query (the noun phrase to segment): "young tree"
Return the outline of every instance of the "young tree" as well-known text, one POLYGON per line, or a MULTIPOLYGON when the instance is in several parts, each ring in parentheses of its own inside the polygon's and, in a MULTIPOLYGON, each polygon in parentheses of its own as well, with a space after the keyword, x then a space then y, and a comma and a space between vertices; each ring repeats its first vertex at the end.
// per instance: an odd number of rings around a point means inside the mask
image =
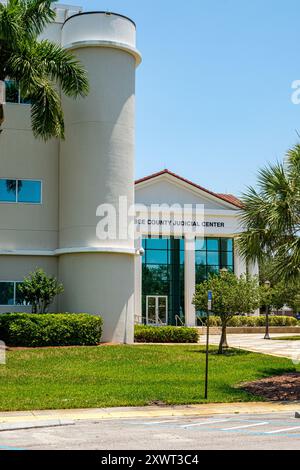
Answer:
POLYGON ((24 278, 23 282, 17 287, 22 297, 26 303, 32 305, 32 313, 47 313, 48 307, 53 301, 56 295, 63 293, 64 289, 62 284, 57 281, 54 277, 49 276, 41 269, 36 269, 36 271, 29 274, 29 276, 24 278))
POLYGON ((0 127, 4 121, 5 79, 15 80, 20 87, 20 91, 23 98, 31 102, 32 129, 35 136, 43 138, 46 142, 50 137, 64 138, 64 120, 60 96, 57 86, 61 87, 63 93, 70 97, 85 96, 88 92, 88 82, 85 70, 76 58, 70 53, 58 45, 46 40, 39 40, 38 37, 48 23, 54 19, 55 14, 51 7, 54 0, 8 0, 6 5, 0 2, 0 127))
POLYGON ((207 310, 207 294, 210 289, 213 295, 212 307, 214 314, 219 316, 221 320, 222 331, 220 340, 218 353, 223 354, 223 349, 228 347, 227 340, 227 326, 229 321, 234 315, 241 314, 248 314, 253 312, 259 307, 260 301, 259 286, 257 277, 242 276, 239 278, 232 273, 228 272, 222 272, 218 275, 214 275, 202 283, 197 285, 193 302, 197 310, 207 310))

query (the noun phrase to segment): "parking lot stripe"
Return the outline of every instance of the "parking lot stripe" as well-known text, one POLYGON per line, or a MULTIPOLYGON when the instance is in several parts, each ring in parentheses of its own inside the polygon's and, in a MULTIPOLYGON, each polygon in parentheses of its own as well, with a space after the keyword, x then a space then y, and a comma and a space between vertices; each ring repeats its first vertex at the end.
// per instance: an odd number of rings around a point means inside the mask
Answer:
POLYGON ((261 426, 269 424, 269 422, 259 422, 261 423, 256 423, 244 425, 234 426, 235 427, 226 428, 222 429, 222 431, 226 431, 242 429, 247 428, 261 426))
POLYGON ((187 428, 185 427, 199 426, 209 424, 216 424, 224 422, 227 422, 231 420, 233 418, 227 418, 229 419, 215 420, 209 420, 195 423, 182 425, 181 427, 187 428))
POLYGON ((168 419, 170 420, 159 421, 155 421, 143 423, 145 425, 151 425, 156 424, 154 425, 168 423, 173 423, 179 421, 176 419, 177 420, 168 419))
POLYGON ((264 433, 266 434, 271 434, 280 433, 293 430, 299 430, 300 428, 300 426, 295 426, 293 427, 287 428, 274 430, 272 431, 268 431, 264 433))

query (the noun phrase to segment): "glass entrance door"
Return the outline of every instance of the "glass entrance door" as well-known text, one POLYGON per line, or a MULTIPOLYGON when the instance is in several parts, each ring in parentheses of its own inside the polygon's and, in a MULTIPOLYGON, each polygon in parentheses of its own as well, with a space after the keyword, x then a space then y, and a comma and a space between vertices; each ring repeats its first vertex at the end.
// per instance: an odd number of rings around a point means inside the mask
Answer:
POLYGON ((146 296, 146 323, 154 325, 168 325, 168 296, 146 296))

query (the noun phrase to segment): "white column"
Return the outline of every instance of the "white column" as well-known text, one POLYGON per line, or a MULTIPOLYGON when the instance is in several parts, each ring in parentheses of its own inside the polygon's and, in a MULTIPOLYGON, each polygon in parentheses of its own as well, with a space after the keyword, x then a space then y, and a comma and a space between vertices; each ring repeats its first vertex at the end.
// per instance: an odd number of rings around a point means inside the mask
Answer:
POLYGON ((235 245, 234 252, 234 271, 237 277, 239 277, 247 272, 247 268, 245 259, 240 255, 236 246, 235 245))
POLYGON ((195 326, 196 322, 195 309, 194 305, 192 304, 193 298, 195 291, 195 239, 192 240, 185 238, 184 243, 184 256, 185 254, 184 263, 184 270, 185 268, 184 276, 185 298, 185 322, 187 326, 195 326))
POLYGON ((259 269, 258 264, 257 262, 251 263, 253 262, 249 263, 248 267, 248 271, 251 276, 258 276, 259 274, 259 269))
MULTIPOLYGON (((135 278, 134 301, 135 309, 134 314, 134 319, 135 323, 142 323, 142 256, 138 254, 138 255, 135 256, 135 278)), ((140 239, 136 241, 136 248, 138 252, 139 250, 142 246, 141 240, 140 239)))

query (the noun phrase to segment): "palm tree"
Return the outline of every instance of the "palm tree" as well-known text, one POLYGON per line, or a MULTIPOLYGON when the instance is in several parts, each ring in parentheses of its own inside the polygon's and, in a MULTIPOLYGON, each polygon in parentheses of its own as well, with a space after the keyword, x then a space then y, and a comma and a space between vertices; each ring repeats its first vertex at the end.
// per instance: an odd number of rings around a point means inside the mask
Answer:
POLYGON ((258 173, 258 190, 250 187, 242 198, 243 206, 241 218, 246 231, 240 235, 238 242, 240 252, 247 261, 262 261, 266 257, 272 260, 272 274, 279 280, 291 281, 300 279, 300 157, 300 143, 288 151, 284 162, 267 166, 258 173))
POLYGON ((4 80, 8 78, 15 81, 19 84, 22 97, 31 102, 31 109, 32 129, 35 136, 47 140, 52 137, 64 138, 64 122, 60 96, 58 90, 58 84, 64 94, 71 97, 85 96, 88 92, 88 84, 86 72, 82 66, 71 53, 65 50, 58 45, 46 40, 39 41, 38 37, 48 23, 54 19, 55 14, 51 7, 54 0, 8 0, 5 5, 0 2, 0 127, 4 121, 4 80))

